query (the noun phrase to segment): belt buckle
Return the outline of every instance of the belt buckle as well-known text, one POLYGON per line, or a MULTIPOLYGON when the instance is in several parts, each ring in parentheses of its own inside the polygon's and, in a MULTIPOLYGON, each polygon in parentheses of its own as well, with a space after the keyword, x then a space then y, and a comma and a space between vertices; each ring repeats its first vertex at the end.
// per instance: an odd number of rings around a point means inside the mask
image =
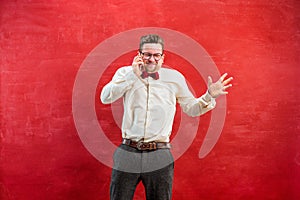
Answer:
POLYGON ((137 142, 137 149, 139 150, 143 150, 143 146, 144 142, 141 140, 137 142))
POLYGON ((152 142, 146 143, 141 140, 137 142, 137 146, 136 144, 138 150, 156 150, 157 148, 156 142, 152 142))
POLYGON ((144 150, 145 150, 145 145, 143 144, 145 144, 143 140, 142 140, 138 141, 138 143, 136 144, 136 148, 141 151, 144 150))

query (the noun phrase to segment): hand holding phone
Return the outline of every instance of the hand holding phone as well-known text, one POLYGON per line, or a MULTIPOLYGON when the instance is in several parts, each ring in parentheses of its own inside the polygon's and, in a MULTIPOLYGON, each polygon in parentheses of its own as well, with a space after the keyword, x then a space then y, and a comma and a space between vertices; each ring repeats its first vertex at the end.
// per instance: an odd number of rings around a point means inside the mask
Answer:
POLYGON ((140 53, 138 53, 138 55, 134 57, 132 64, 133 70, 134 73, 138 76, 140 76, 145 69, 144 68, 144 63, 142 57, 140 53))

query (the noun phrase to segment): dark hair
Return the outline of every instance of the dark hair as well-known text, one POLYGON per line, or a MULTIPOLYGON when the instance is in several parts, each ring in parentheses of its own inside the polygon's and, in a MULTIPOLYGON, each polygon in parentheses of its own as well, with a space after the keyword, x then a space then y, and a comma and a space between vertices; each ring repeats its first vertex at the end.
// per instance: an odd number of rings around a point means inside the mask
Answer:
POLYGON ((161 45, 162 46, 162 50, 164 50, 164 40, 158 35, 154 34, 151 34, 143 36, 140 38, 140 43, 139 48, 140 52, 142 48, 145 43, 157 43, 161 45))

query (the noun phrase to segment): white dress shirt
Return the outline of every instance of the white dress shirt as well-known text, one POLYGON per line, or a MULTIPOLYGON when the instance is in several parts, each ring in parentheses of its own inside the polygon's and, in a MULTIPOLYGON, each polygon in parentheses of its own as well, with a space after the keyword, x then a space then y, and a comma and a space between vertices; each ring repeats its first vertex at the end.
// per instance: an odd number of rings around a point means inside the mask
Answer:
POLYGON ((190 116, 198 116, 207 112, 215 107, 216 103, 215 99, 207 92, 199 98, 195 98, 188 88, 184 76, 176 70, 165 68, 161 68, 159 71, 159 79, 155 80, 151 77, 149 77, 144 79, 147 84, 144 83, 134 74, 131 66, 119 68, 109 83, 105 85, 101 93, 101 99, 102 103, 107 104, 111 103, 122 97, 124 101, 124 112, 122 124, 122 137, 136 141, 143 139, 146 142, 156 141, 157 142, 169 142, 169 138, 171 133, 176 109, 176 102, 179 103, 183 111, 190 116))

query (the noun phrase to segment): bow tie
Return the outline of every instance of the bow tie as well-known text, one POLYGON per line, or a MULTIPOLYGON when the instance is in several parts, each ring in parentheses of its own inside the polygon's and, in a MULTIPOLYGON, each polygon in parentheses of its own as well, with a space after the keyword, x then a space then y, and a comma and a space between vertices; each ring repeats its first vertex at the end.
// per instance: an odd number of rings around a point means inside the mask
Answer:
POLYGON ((153 73, 149 73, 145 71, 143 71, 141 75, 141 76, 143 79, 149 77, 149 76, 156 80, 159 79, 159 75, 158 72, 153 73))

